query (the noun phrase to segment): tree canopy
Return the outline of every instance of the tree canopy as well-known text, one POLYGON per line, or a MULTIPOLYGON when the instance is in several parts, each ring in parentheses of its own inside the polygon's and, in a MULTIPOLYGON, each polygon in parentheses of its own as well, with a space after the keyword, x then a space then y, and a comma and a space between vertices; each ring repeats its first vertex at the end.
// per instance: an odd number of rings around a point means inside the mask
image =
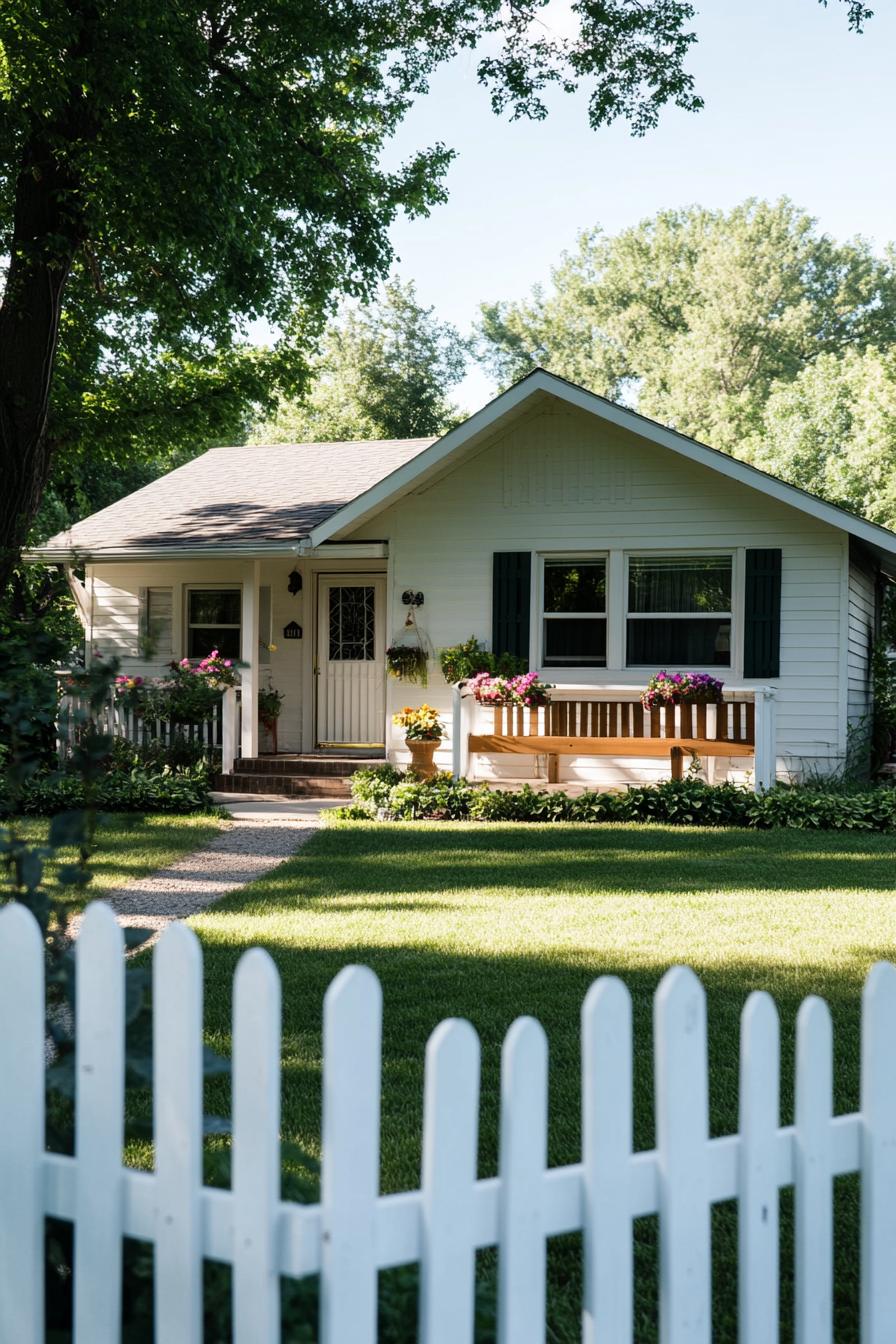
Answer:
POLYGON ((274 416, 254 428, 250 441, 258 443, 295 442, 422 437, 442 434, 463 417, 448 397, 463 375, 467 356, 466 344, 450 324, 437 321, 433 310, 418 303, 414 284, 392 279, 384 285, 380 301, 365 305, 347 305, 341 315, 328 326, 320 353, 311 367, 312 382, 305 396, 280 403, 274 416))
POLYGON ((207 434, 229 417, 240 387, 255 400, 302 389, 307 353, 335 295, 368 296, 392 264, 388 230, 397 212, 423 214, 444 197, 443 177, 451 153, 441 142, 423 148, 394 170, 383 167, 381 150, 437 66, 490 36, 477 68, 496 108, 517 116, 544 116, 546 86, 588 87, 591 124, 626 118, 638 134, 653 125, 664 103, 699 106, 684 62, 693 37, 689 0, 613 0, 581 7, 576 37, 555 40, 534 24, 544 0, 522 0, 509 8, 492 0, 355 0, 323 4, 289 0, 44 0, 8 0, 0 11, 0 255, 7 257, 0 317, 0 584, 9 572, 39 504, 54 453, 96 412, 150 434, 155 417, 186 413, 207 434), (285 333, 278 349, 265 359, 244 348, 246 324, 261 316, 285 333))
POLYGON ((539 364, 611 398, 630 400, 644 413, 725 450, 739 452, 746 437, 762 430, 764 408, 774 386, 791 382, 815 359, 896 341, 896 270, 892 251, 881 260, 861 238, 840 245, 818 230, 813 219, 786 199, 773 204, 750 199, 727 213, 698 207, 665 211, 611 237, 596 228, 580 233, 575 249, 553 270, 550 289, 535 288, 527 302, 483 304, 479 338, 480 358, 504 386, 539 364))
POLYGON ((874 521, 896 528, 896 345, 883 352, 874 348, 847 351, 841 355, 823 353, 789 382, 776 383, 764 408, 761 428, 747 439, 740 453, 756 465, 874 521))

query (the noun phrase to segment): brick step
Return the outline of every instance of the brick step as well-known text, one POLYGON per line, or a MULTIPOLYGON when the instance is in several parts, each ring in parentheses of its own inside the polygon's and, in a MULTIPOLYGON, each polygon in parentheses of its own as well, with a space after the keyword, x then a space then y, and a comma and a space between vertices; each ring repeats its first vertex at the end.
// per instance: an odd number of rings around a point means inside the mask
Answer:
POLYGON ((241 774, 291 776, 311 776, 348 778, 358 769, 386 764, 383 758, 327 757, 307 755, 280 755, 267 757, 241 758, 234 765, 241 774))
POLYGON ((217 776, 213 787, 219 791, 245 794, 350 798, 350 781, 348 777, 286 774, 276 774, 264 772, 241 772, 217 776))

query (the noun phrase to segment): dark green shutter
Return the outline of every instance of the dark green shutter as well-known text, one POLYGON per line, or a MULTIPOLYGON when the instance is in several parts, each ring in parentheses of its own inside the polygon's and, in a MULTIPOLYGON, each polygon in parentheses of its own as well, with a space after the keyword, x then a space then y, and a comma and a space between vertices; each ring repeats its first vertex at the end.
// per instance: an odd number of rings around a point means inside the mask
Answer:
POLYGON ((779 548, 751 549, 746 550, 744 620, 744 677, 749 678, 777 678, 780 674, 780 628, 782 553, 779 548))
POLYGON ((492 652, 496 654, 508 653, 529 659, 530 623, 531 552, 498 552, 493 555, 493 597, 492 652))

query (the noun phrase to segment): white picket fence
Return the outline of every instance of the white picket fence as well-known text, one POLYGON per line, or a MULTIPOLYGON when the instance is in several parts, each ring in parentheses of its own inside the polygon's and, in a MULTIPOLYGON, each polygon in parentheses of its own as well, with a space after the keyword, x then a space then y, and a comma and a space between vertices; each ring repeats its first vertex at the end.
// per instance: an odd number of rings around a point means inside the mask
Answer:
POLYGON ((685 967, 668 971, 655 998, 656 1150, 632 1151, 632 1016, 627 988, 616 978, 600 978, 587 994, 582 1014, 583 1136, 581 1162, 562 1168, 546 1168, 548 1048, 543 1029, 531 1018, 517 1020, 507 1035, 502 1055, 499 1175, 477 1181, 479 1044, 471 1024, 453 1019, 438 1026, 427 1046, 421 1189, 387 1196, 379 1195, 381 994, 375 975, 363 966, 343 969, 327 991, 324 1014, 322 1195, 320 1205, 302 1206, 280 1200, 280 984, 271 958, 256 948, 240 959, 234 987, 232 1189, 202 1187, 202 968, 198 941, 184 925, 169 928, 154 951, 155 1171, 123 1169, 123 965, 121 932, 109 909, 97 902, 86 913, 78 945, 76 1152, 73 1157, 44 1152, 44 955, 37 925, 21 905, 0 912, 0 1340, 5 1344, 43 1344, 43 1215, 75 1222, 75 1344, 115 1344, 119 1339, 121 1237, 128 1235, 155 1243, 155 1338, 162 1344, 201 1344, 203 1256, 233 1265, 233 1340, 238 1344, 279 1342, 279 1276, 321 1275, 320 1344, 375 1344, 377 1269, 421 1262, 421 1344, 471 1344, 476 1248, 499 1246, 499 1337, 502 1344, 545 1344, 545 1238, 582 1230, 584 1265, 583 1340, 588 1344, 626 1344, 633 1339, 632 1218, 659 1212, 662 1344, 710 1344, 710 1206, 721 1200, 739 1199, 739 1344, 769 1344, 778 1338, 778 1189, 795 1185, 796 1344, 824 1344, 832 1339, 832 1177, 861 1172, 861 1344, 892 1344, 896 1331, 896 968, 883 962, 870 972, 863 998, 861 1111, 832 1117, 832 1034, 828 1009, 818 997, 805 1000, 797 1021, 796 1125, 779 1127, 779 1027, 774 1003, 764 992, 751 994, 742 1017, 739 1134, 709 1139, 705 996, 697 977, 685 967))
POLYGON ((124 739, 135 747, 144 747, 156 742, 170 748, 177 742, 186 742, 198 748, 204 756, 210 757, 225 746, 224 705, 219 701, 208 718, 188 723, 173 723, 168 720, 152 718, 128 708, 112 690, 98 711, 92 708, 87 697, 75 691, 67 691, 60 698, 57 722, 57 755, 63 763, 70 754, 79 734, 88 723, 93 723, 97 731, 107 736, 124 739))

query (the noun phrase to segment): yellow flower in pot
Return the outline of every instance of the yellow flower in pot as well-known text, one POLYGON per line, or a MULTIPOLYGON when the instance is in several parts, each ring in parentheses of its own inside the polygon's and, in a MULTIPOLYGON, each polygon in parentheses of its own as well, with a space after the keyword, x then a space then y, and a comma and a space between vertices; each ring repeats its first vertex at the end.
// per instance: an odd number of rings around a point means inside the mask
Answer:
POLYGON ((405 739, 411 755, 411 768, 423 779, 432 778, 437 772, 433 759, 435 750, 444 735, 443 728, 438 711, 429 705, 425 704, 416 708, 407 705, 398 713, 393 716, 393 723, 397 726, 405 729, 405 739))

